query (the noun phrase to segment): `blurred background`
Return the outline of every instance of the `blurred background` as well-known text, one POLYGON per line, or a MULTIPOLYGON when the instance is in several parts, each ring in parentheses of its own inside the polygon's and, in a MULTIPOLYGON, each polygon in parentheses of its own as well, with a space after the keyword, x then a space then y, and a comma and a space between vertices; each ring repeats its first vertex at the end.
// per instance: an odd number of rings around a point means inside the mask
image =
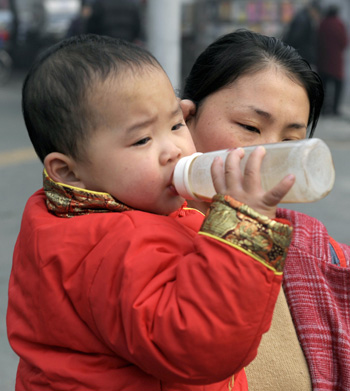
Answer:
MULTIPOLYGON (((295 17, 309 7, 310 2, 303 0, 110 0, 109 21, 96 12, 96 4, 102 0, 0 0, 0 227, 0 391, 14 391, 16 368, 18 361, 7 342, 5 321, 7 302, 7 290, 13 247, 19 230, 22 211, 29 196, 41 186, 42 167, 33 150, 26 132, 21 112, 21 88, 24 77, 34 59, 48 46, 68 36, 85 31, 112 34, 107 26, 111 27, 122 26, 118 34, 128 34, 124 37, 149 49, 162 64, 176 89, 180 89, 197 55, 218 36, 239 28, 247 28, 270 36, 284 37, 295 17)), ((342 81, 343 91, 339 114, 321 116, 315 136, 324 139, 332 151, 336 173, 336 182, 333 190, 326 198, 316 203, 285 206, 315 216, 326 225, 330 233, 336 240, 350 244, 349 224, 350 220, 349 200, 350 196, 349 166, 350 146, 350 58, 349 45, 344 48, 345 74, 342 81)), ((329 6, 336 5, 339 9, 339 17, 344 25, 348 38, 350 33, 350 0, 320 0, 316 2, 320 12, 312 22, 316 28, 329 6)))
MULTIPOLYGON (((161 62, 176 87, 180 88, 183 80, 197 55, 218 36, 239 28, 247 28, 268 35, 283 37, 293 17, 311 2, 307 0, 126 0, 122 1, 112 0, 113 4, 122 3, 134 4, 140 12, 140 24, 137 42, 142 43, 152 51, 161 62)), ((41 50, 67 36, 73 23, 84 18, 82 8, 92 6, 102 0, 0 0, 0 41, 12 57, 15 67, 27 68, 41 50)), ((318 0, 311 3, 317 3, 325 13, 329 5, 338 5, 339 15, 343 21, 348 32, 350 31, 350 2, 346 0, 318 0)), ((117 22, 122 20, 126 28, 126 17, 132 23, 129 15, 113 19, 117 22)), ((345 96, 350 97, 349 83, 346 83, 345 96)), ((113 11, 115 15, 124 11, 116 6, 113 11)), ((350 67, 347 67, 346 80, 350 80, 350 67)), ((349 59, 348 49, 345 56, 349 59)))

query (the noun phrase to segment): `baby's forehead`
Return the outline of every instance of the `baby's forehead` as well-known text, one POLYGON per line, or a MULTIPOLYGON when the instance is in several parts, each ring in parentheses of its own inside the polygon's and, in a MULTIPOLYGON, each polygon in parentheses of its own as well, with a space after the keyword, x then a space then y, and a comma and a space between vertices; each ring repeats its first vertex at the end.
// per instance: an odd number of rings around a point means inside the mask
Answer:
POLYGON ((146 66, 133 69, 127 68, 110 73, 107 77, 96 77, 88 87, 86 92, 87 104, 86 111, 90 110, 90 117, 96 124, 100 125, 112 118, 116 121, 115 112, 121 105, 126 109, 121 114, 127 115, 129 107, 133 106, 134 110, 133 113, 136 114, 143 110, 143 106, 151 101, 155 94, 166 97, 164 101, 170 105, 179 104, 176 95, 169 79, 164 70, 160 67, 152 66, 146 66), (138 106, 133 103, 137 102, 138 106))
POLYGON ((120 83, 125 82, 130 82, 134 79, 145 78, 150 77, 154 77, 154 75, 164 76, 166 73, 161 66, 157 64, 141 63, 133 63, 131 64, 118 64, 113 68, 111 68, 108 74, 104 76, 101 75, 99 78, 101 83, 113 80, 120 83))
POLYGON ((96 101, 96 99, 102 99, 106 94, 113 93, 115 98, 122 97, 129 93, 134 93, 139 87, 152 80, 157 83, 154 90, 154 93, 158 93, 156 89, 168 88, 171 83, 165 71, 159 66, 147 64, 142 64, 135 67, 125 67, 127 66, 120 67, 116 70, 109 73, 108 76, 104 77, 97 75, 93 79, 91 83, 87 88, 87 92, 88 98, 96 101))

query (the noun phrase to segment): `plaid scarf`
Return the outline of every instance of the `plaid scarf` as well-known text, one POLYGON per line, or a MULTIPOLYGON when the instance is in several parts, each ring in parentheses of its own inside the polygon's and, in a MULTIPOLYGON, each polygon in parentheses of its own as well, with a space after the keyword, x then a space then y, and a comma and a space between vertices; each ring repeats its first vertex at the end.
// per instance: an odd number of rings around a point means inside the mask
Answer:
POLYGON ((278 217, 287 218, 292 222, 294 229, 293 239, 288 253, 284 270, 284 280, 283 284, 286 297, 301 345, 308 363, 314 391, 350 391, 350 246, 337 243, 330 238, 325 227, 318 220, 298 212, 284 209, 278 209, 278 217), (340 266, 332 264, 331 242, 340 256, 340 266))

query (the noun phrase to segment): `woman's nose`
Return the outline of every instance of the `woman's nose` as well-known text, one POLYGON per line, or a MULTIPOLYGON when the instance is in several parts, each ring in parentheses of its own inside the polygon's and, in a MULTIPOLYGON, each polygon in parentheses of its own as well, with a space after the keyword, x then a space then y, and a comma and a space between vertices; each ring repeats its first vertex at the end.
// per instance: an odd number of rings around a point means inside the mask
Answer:
POLYGON ((261 140, 261 144, 264 144, 277 143, 282 141, 282 137, 279 133, 275 132, 276 133, 272 132, 272 133, 268 135, 264 135, 261 140))

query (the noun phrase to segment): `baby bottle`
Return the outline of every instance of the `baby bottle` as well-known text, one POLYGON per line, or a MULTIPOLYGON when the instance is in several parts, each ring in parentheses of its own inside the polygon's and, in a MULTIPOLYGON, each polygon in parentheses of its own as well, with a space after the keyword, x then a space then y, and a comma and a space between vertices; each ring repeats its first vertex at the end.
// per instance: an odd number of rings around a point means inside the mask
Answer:
MULTIPOLYGON (((334 184, 335 174, 331 153, 327 145, 320 139, 315 138, 309 139, 269 144, 265 144, 266 153, 261 166, 261 183, 265 191, 270 190, 282 180, 287 174, 294 174, 297 180, 281 202, 286 203, 301 203, 312 202, 323 198, 330 192, 334 184)), ((224 162, 230 150, 222 150, 206 153, 197 153, 180 159, 175 168, 173 182, 178 193, 186 199, 210 201, 212 197, 216 194, 211 177, 211 166, 215 156, 220 156, 224 162)), ((257 146, 244 147, 245 154, 241 162, 242 172, 250 154, 257 146)))

